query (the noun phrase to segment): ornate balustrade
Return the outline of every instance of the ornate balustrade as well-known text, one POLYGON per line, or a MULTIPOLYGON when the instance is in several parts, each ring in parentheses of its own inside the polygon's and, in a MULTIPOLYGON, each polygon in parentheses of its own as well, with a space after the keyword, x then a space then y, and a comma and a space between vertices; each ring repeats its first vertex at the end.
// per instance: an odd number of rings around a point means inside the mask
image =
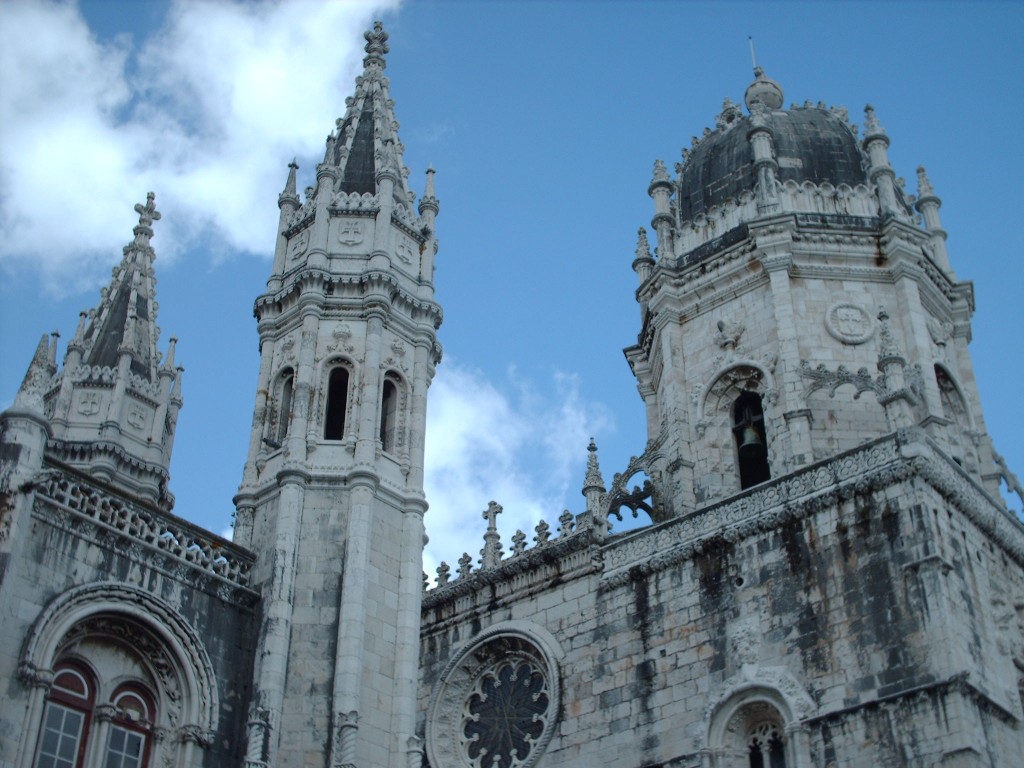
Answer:
POLYGON ((85 480, 62 470, 49 469, 37 487, 36 509, 48 505, 80 521, 87 521, 103 531, 112 532, 128 540, 128 550, 134 544, 162 552, 181 564, 216 576, 239 587, 248 587, 251 570, 255 560, 252 554, 232 543, 184 520, 115 495, 85 480))

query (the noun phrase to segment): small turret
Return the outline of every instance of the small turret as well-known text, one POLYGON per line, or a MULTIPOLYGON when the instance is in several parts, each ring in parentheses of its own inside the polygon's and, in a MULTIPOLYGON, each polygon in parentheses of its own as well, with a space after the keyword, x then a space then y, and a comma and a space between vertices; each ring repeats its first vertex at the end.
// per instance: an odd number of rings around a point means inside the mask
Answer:
MULTIPOLYGON (((114 269, 110 284, 101 291, 100 303, 93 311, 81 313, 78 328, 66 351, 63 368, 53 379, 44 397, 53 434, 52 450, 57 458, 121 488, 124 492, 170 508, 171 498, 165 489, 169 478, 170 448, 176 419, 175 390, 180 406, 180 369, 173 368, 173 341, 166 361, 161 365, 158 344, 156 281, 153 265, 156 256, 150 242, 154 234, 152 225, 162 217, 155 207, 155 195, 150 191, 145 202, 134 206, 139 219, 119 266, 114 269)), ((55 340, 48 365, 55 369, 55 340)))
POLYGON ((916 210, 922 215, 925 228, 932 236, 931 241, 933 258, 938 267, 948 273, 952 272, 946 247, 947 232, 942 226, 939 211, 941 204, 941 199, 935 194, 924 167, 920 165, 917 169, 918 189, 918 195, 915 205, 916 210))
POLYGON ((869 179, 876 185, 880 208, 883 216, 896 215, 901 212, 897 205, 895 186, 895 173, 889 161, 887 151, 890 141, 873 108, 870 104, 865 106, 865 133, 862 144, 871 164, 868 173, 869 179))

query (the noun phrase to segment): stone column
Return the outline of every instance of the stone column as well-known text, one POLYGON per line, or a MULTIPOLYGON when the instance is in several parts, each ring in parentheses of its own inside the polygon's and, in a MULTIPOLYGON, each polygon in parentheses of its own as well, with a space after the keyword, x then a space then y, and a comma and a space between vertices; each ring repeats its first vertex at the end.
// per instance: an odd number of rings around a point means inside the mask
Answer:
POLYGON ((333 734, 329 767, 338 768, 354 764, 357 722, 361 705, 361 689, 363 665, 362 649, 365 642, 370 553, 372 541, 372 517, 378 477, 369 469, 355 472, 351 477, 351 506, 345 538, 345 557, 338 611, 337 639, 333 689, 333 734))
MULTIPOLYGON (((774 474, 791 471, 811 463, 814 459, 811 438, 811 414, 803 395, 804 386, 800 374, 800 352, 789 273, 793 262, 792 255, 787 252, 783 253, 771 248, 775 253, 767 253, 762 258, 762 264, 769 277, 780 357, 777 378, 779 389, 778 398, 787 433, 784 443, 777 443, 770 434, 768 443, 785 444, 785 455, 782 459, 782 467, 776 464, 774 474)), ((787 232, 785 239, 788 246, 790 236, 787 232)))
POLYGON ((409 768, 413 763, 413 757, 422 753, 415 736, 420 648, 420 621, 423 591, 422 582, 422 556, 425 537, 423 519, 426 503, 407 508, 402 514, 402 527, 396 643, 394 702, 394 732, 397 738, 392 768, 409 768))

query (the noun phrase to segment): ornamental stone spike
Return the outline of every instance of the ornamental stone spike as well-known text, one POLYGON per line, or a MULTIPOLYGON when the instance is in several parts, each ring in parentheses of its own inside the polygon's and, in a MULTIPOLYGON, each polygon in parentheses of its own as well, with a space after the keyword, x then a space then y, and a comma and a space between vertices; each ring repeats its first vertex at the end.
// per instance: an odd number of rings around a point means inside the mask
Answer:
POLYGON ((915 208, 922 216, 925 228, 930 233, 933 258, 939 268, 948 273, 952 273, 946 246, 947 233, 942 226, 939 210, 941 206, 941 199, 935 194, 931 183, 923 166, 918 166, 917 170, 918 190, 918 198, 915 203, 915 208))
POLYGON ((39 342, 14 401, 14 407, 19 410, 28 411, 39 414, 44 414, 43 396, 52 377, 49 368, 50 344, 50 338, 49 334, 44 334, 39 342))
POLYGON ((906 359, 894 338, 889 323, 889 316, 884 306, 878 312, 880 344, 877 366, 883 377, 884 393, 879 399, 884 409, 890 429, 901 429, 913 425, 913 406, 916 401, 907 384, 905 375, 906 359))
POLYGON ((649 278, 655 265, 654 259, 651 254, 646 229, 641 226, 638 230, 638 235, 634 262, 633 260, 632 267, 638 276, 639 282, 642 284, 649 278))
POLYGON ((895 185, 895 173, 891 166, 887 152, 890 141, 871 104, 867 104, 864 109, 865 119, 865 134, 862 145, 870 160, 869 179, 876 185, 882 217, 895 215, 899 212, 896 200, 895 185))
POLYGON ((648 193, 655 205, 655 214, 651 223, 658 236, 657 255, 659 259, 672 255, 671 237, 672 218, 670 210, 670 199, 672 191, 672 185, 663 160, 655 160, 651 183, 648 189, 648 193))
POLYGON ((586 507, 588 512, 595 516, 600 506, 601 497, 606 491, 599 466, 596 442, 592 436, 587 448, 588 454, 586 475, 582 493, 586 499, 586 507))

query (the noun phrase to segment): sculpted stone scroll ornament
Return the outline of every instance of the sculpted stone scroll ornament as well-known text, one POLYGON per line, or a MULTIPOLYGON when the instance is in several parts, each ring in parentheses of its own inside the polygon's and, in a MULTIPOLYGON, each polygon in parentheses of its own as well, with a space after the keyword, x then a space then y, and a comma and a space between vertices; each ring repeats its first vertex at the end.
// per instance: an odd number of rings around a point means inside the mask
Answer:
POLYGON ((826 315, 825 324, 829 334, 843 343, 856 345, 866 342, 873 336, 875 327, 868 312, 858 305, 850 302, 842 302, 833 306, 826 315))
POLYGON ((716 340, 721 348, 727 350, 735 349, 738 345, 741 336, 745 330, 745 326, 741 321, 735 320, 719 320, 717 324, 718 332, 716 340))

